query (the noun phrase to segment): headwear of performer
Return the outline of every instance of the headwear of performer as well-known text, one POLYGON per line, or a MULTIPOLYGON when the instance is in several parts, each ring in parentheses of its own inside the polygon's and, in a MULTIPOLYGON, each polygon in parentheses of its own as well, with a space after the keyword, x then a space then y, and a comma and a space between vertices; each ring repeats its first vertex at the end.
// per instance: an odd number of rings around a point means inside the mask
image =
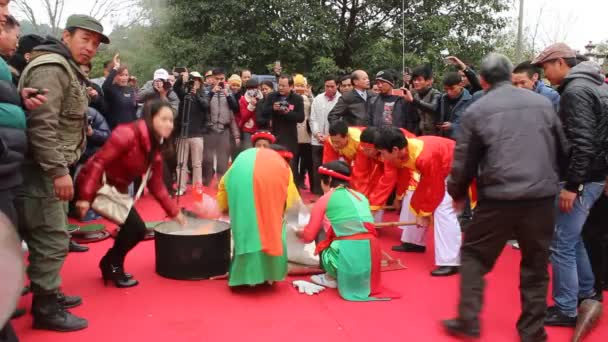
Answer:
POLYGON ((348 187, 351 180, 351 172, 350 168, 346 162, 340 160, 336 160, 324 164, 319 167, 318 170, 320 177, 322 190, 325 192, 337 187, 342 186, 348 187))
POLYGON ((285 159, 287 163, 290 163, 293 158, 293 153, 288 150, 287 148, 282 145, 276 144, 272 144, 267 147, 275 151, 285 159))
POLYGON ((276 137, 271 133, 267 131, 258 131, 251 136, 251 143, 257 148, 268 148, 272 143, 273 145, 276 141, 276 137))

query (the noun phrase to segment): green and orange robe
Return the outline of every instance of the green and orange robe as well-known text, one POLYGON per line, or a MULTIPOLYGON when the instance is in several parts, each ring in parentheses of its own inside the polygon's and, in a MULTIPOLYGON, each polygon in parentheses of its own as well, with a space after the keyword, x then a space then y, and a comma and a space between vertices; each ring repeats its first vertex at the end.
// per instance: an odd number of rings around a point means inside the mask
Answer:
POLYGON ((252 148, 240 153, 220 182, 217 197, 218 205, 222 211, 229 211, 234 247, 234 253, 229 273, 229 286, 254 285, 270 281, 279 281, 284 279, 287 273, 287 262, 285 238, 284 211, 300 199, 297 190, 293 185, 293 177, 288 164, 274 150, 252 148))
POLYGON ((368 200, 361 194, 344 187, 339 187, 323 195, 315 204, 312 210, 310 221, 302 233, 302 240, 306 242, 313 241, 321 229, 325 228, 327 238, 317 245, 317 253, 320 253, 321 266, 331 276, 337 279, 339 293, 345 300, 354 301, 388 300, 389 298, 375 297, 382 291, 380 270, 382 254, 373 222, 368 200), (324 224, 329 225, 323 228, 324 224))

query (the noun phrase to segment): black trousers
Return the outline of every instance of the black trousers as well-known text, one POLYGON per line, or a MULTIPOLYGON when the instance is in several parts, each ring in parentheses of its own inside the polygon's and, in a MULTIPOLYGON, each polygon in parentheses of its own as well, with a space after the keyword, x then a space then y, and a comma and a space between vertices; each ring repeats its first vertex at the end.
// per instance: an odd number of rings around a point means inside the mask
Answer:
POLYGON ((123 265, 125 258, 129 251, 133 249, 137 244, 145 238, 147 231, 145 223, 138 214, 135 208, 132 208, 129 213, 124 223, 120 225, 120 229, 112 247, 107 253, 106 257, 108 257, 111 263, 115 265, 123 265))
POLYGON ((323 146, 312 145, 312 176, 313 174, 311 185, 311 193, 318 195, 322 195, 323 193, 321 186, 320 177, 318 172, 318 168, 322 165, 323 150, 323 146))
POLYGON ((312 149, 310 143, 303 144, 298 144, 296 155, 294 157, 298 166, 298 171, 296 175, 294 175, 296 179, 295 180, 297 186, 302 186, 305 184, 305 180, 306 174, 308 174, 310 182, 312 182, 312 149))
POLYGON ((595 279, 595 288, 597 293, 602 293, 603 289, 608 285, 608 197, 603 194, 594 205, 591 210, 583 228, 582 234, 586 249, 588 253, 595 279))
POLYGON ((549 278, 548 269, 549 249, 554 229, 554 197, 540 200, 526 201, 480 201, 470 225, 465 233, 461 250, 462 267, 461 272, 459 315, 460 319, 473 321, 478 319, 482 304, 483 291, 485 286, 484 276, 492 270, 507 241, 515 235, 520 244, 522 257, 520 265, 520 292, 522 312, 516 325, 522 341, 546 341, 546 333, 544 329, 544 318, 547 305, 546 300, 549 278))

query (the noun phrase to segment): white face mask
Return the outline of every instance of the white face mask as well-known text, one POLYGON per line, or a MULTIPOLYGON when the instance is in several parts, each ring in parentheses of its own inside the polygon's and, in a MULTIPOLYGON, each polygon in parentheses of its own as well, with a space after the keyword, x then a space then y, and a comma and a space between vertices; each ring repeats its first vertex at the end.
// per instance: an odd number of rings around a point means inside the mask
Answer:
POLYGON ((257 93, 257 90, 253 89, 251 89, 246 91, 246 95, 250 97, 256 97, 257 93))

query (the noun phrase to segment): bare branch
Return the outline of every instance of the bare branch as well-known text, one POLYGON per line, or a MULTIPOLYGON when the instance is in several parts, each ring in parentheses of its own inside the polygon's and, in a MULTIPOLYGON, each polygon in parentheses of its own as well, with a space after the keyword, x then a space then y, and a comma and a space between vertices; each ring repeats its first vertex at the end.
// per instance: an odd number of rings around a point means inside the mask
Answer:
POLYGON ((36 17, 32 8, 25 0, 14 0, 14 2, 19 10, 33 26, 37 28, 39 26, 37 22, 36 17))

